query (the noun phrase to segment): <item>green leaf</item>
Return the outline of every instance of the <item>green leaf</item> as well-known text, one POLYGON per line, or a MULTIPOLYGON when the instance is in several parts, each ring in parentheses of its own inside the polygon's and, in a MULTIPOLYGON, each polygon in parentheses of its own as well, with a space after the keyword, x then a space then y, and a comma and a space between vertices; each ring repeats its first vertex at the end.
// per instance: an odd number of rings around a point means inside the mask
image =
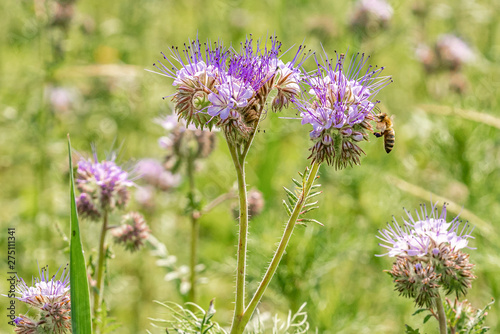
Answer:
POLYGON ((405 325, 406 329, 405 334, 420 334, 420 333, 419 329, 414 329, 408 325, 405 325))
POLYGON ((307 196, 307 200, 308 200, 321 194, 322 194, 322 191, 317 192, 311 193, 307 196))
POLYGON ((284 188, 284 189, 289 198, 291 198, 293 201, 293 205, 298 199, 298 198, 293 192, 289 190, 285 187, 284 188))
POLYGON ((69 165, 70 177, 70 204, 71 208, 70 223, 70 278, 71 300, 72 333, 77 334, 88 334, 92 333, 91 326, 91 315, 89 290, 85 262, 82 245, 80 237, 79 225, 76 204, 74 181, 70 139, 68 134, 69 165))
POLYGON ((417 310, 411 315, 414 316, 422 312, 428 311, 430 310, 426 308, 422 308, 417 310))
POLYGON ((425 324, 432 316, 432 314, 429 314, 424 318, 423 323, 425 324))
POLYGON ((288 216, 291 216, 292 212, 292 209, 284 199, 283 201, 283 206, 284 206, 288 216))
POLYGON ((313 206, 315 207, 311 207, 307 208, 300 213, 302 215, 303 215, 309 212, 319 208, 319 206, 313 206))
POLYGON ((299 221, 297 222, 304 223, 315 223, 321 226, 323 226, 325 225, 320 222, 314 219, 308 218, 302 218, 297 220, 299 221))

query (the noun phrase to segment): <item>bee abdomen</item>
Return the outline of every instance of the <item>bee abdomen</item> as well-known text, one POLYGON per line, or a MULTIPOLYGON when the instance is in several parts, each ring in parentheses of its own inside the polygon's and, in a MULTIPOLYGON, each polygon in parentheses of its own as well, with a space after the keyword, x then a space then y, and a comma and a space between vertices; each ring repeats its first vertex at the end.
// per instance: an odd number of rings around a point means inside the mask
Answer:
POLYGON ((392 150, 394 146, 395 142, 395 133, 393 129, 389 129, 385 131, 384 138, 384 145, 386 153, 390 153, 392 150))

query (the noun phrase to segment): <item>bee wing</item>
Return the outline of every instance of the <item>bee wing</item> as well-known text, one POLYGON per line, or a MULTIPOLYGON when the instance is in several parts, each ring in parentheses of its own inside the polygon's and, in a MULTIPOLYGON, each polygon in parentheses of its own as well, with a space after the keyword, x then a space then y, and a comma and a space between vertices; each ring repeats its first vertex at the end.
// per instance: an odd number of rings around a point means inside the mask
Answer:
POLYGON ((386 127, 386 126, 385 122, 377 122, 376 125, 376 129, 382 131, 382 132, 385 131, 386 127))

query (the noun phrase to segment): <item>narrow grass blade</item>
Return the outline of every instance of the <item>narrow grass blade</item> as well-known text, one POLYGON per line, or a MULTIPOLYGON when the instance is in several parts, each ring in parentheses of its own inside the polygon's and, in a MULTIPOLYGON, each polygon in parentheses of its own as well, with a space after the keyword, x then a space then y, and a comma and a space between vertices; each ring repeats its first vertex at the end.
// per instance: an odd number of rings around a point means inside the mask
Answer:
POLYGON ((91 321, 90 298, 85 262, 82 245, 80 237, 78 217, 76 205, 71 147, 70 139, 68 134, 69 165, 70 177, 70 204, 71 208, 70 223, 71 234, 70 239, 70 277, 71 299, 72 333, 77 334, 91 334, 91 321))

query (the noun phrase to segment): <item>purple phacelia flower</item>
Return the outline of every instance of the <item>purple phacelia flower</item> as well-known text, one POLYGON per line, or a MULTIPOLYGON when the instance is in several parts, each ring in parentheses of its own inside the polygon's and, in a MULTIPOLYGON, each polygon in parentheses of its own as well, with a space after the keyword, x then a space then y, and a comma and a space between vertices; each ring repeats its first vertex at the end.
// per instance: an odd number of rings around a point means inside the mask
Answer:
POLYGON ((280 110, 283 106, 287 106, 290 100, 299 92, 298 83, 300 75, 298 69, 307 56, 300 56, 303 49, 302 45, 293 60, 285 65, 278 57, 282 45, 275 37, 271 37, 269 43, 255 42, 251 37, 241 44, 240 51, 233 48, 225 49, 222 45, 206 43, 203 50, 200 41, 196 40, 185 46, 182 57, 177 48, 172 48, 172 55, 173 61, 164 56, 169 64, 169 68, 161 63, 156 68, 160 70, 162 74, 173 79, 176 92, 173 96, 175 111, 179 118, 185 120, 187 125, 192 123, 197 127, 202 128, 207 125, 210 130, 215 125, 221 127, 228 137, 237 140, 244 140, 255 131, 271 90, 276 88, 279 92, 272 104, 273 110, 280 110))
POLYGON ((248 99, 251 98, 254 93, 253 89, 244 87, 243 84, 237 83, 235 79, 223 84, 218 87, 218 93, 211 93, 208 95, 208 99, 211 103, 207 110, 208 114, 213 117, 218 116, 224 121, 229 117, 231 110, 245 107, 248 103, 248 99))
POLYGON ((17 292, 19 295, 18 300, 31 305, 35 307, 40 308, 47 303, 54 302, 69 301, 69 270, 64 269, 59 280, 55 280, 55 275, 49 278, 48 269, 43 267, 40 271, 40 277, 34 278, 31 286, 27 285, 24 279, 20 278, 17 287, 17 292))
POLYGON ((170 57, 162 53, 166 64, 159 62, 153 65, 165 76, 174 79, 173 85, 177 87, 176 92, 172 97, 175 107, 175 111, 179 118, 185 120, 187 125, 193 124, 197 127, 202 128, 207 125, 210 129, 214 124, 211 120, 210 116, 203 112, 208 105, 206 100, 206 96, 216 90, 215 86, 221 72, 225 69, 229 53, 223 46, 216 43, 212 44, 209 42, 203 44, 197 39, 184 45, 184 50, 180 53, 178 47, 171 47, 170 57))
POLYGON ((468 248, 468 239, 473 237, 467 223, 461 228, 457 216, 450 222, 446 222, 446 205, 444 205, 440 215, 435 203, 431 205, 430 213, 424 204, 419 213, 416 209, 416 219, 406 210, 408 219, 403 219, 405 226, 400 226, 395 222, 385 230, 379 231, 380 236, 376 236, 384 243, 378 244, 389 251, 384 255, 396 258, 391 269, 388 273, 393 277, 395 288, 401 295, 414 299, 415 303, 420 307, 432 308, 435 304, 434 300, 439 297, 439 290, 444 289, 447 294, 454 293, 458 296, 465 295, 475 277, 472 271, 474 265, 469 262, 469 255, 460 251, 464 248, 468 248))
POLYGON ((123 209, 128 202, 130 196, 128 188, 135 184, 129 179, 129 173, 125 171, 114 162, 115 158, 114 156, 108 161, 98 162, 96 153, 94 153, 94 159, 85 160, 83 159, 78 162, 77 174, 76 181, 77 187, 81 194, 77 199, 77 207, 80 214, 91 219, 95 220, 104 214, 104 212, 110 212, 117 208, 123 209))
POLYGON ((377 103, 374 99, 379 90, 390 82, 390 78, 379 76, 383 68, 374 69, 370 66, 363 70, 368 58, 361 54, 356 54, 352 59, 350 64, 346 68, 344 54, 337 55, 336 63, 334 65, 325 53, 325 61, 320 63, 316 57, 317 70, 305 75, 303 81, 309 88, 309 93, 312 97, 302 95, 302 99, 292 99, 302 117, 302 124, 310 124, 313 128, 310 134, 313 144, 310 157, 315 162, 321 163, 324 161, 340 170, 346 166, 360 163, 359 157, 363 151, 354 143, 364 140, 368 140, 367 132, 372 132, 373 128, 369 122, 374 120, 374 109, 377 103))
POLYGON ((17 299, 39 310, 40 321, 36 321, 21 314, 15 321, 17 333, 63 333, 70 332, 71 326, 71 307, 69 279, 69 273, 65 267, 59 279, 54 278, 57 274, 49 278, 48 268, 42 268, 40 272, 40 277, 34 278, 31 286, 28 286, 24 280, 20 277, 16 290, 19 295, 17 299))
POLYGON ((473 238, 471 235, 472 230, 468 228, 467 222, 461 229, 458 215, 450 222, 445 221, 447 212, 445 204, 440 215, 435 205, 431 205, 430 216, 425 205, 421 206, 421 212, 416 211, 417 219, 413 218, 410 212, 406 211, 407 219, 403 219, 405 225, 401 226, 394 220, 394 225, 388 225, 388 229, 379 230, 380 236, 376 236, 384 243, 378 244, 387 249, 389 253, 383 254, 391 257, 400 256, 415 256, 420 257, 428 255, 436 255, 443 244, 454 250, 459 250, 468 247, 468 239, 473 238))
POLYGON ((114 238, 115 243, 119 244, 123 244, 126 249, 132 252, 136 251, 143 245, 145 240, 149 237, 150 230, 143 217, 143 216, 136 212, 132 212, 122 217, 122 224, 118 227, 113 229, 112 233, 114 238))

